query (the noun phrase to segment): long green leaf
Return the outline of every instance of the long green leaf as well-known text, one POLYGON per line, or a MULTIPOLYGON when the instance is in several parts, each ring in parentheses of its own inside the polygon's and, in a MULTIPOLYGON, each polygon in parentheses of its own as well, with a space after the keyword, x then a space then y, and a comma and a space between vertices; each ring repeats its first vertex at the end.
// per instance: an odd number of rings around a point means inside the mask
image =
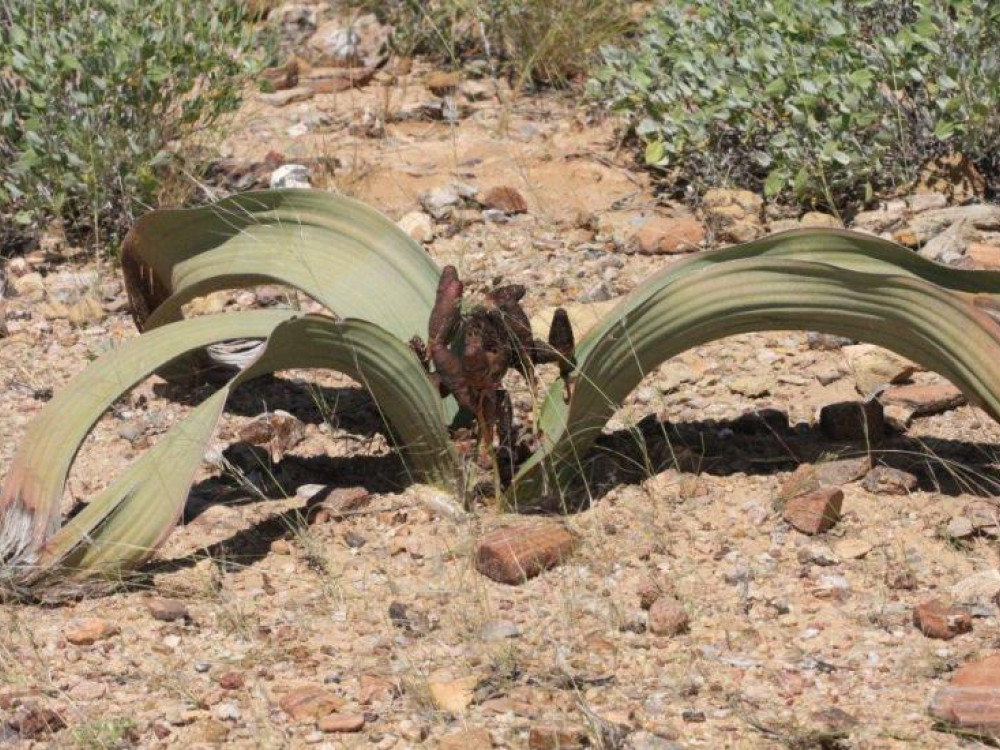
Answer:
POLYGON ((325 316, 292 317, 293 313, 251 312, 220 315, 179 322, 141 336, 92 364, 53 400, 29 431, 0 498, 0 559, 5 560, 3 578, 13 585, 27 586, 97 574, 108 576, 141 563, 157 548, 175 524, 226 399, 234 388, 260 375, 284 369, 329 368, 346 373, 366 386, 395 434, 413 479, 453 486, 457 480, 457 460, 445 427, 444 405, 412 351, 388 332, 366 321, 338 321, 325 316), (56 531, 62 488, 78 447, 105 408, 118 396, 164 363, 209 343, 236 337, 266 337, 266 343, 257 360, 195 409, 60 530, 56 531))
POLYGON ((153 328, 180 319, 182 305, 199 296, 219 290, 264 283, 283 284, 297 288, 339 316, 374 322, 403 341, 425 333, 440 270, 426 252, 386 217, 363 203, 322 191, 291 189, 244 193, 200 208, 152 211, 138 220, 123 243, 123 268, 134 314, 140 329, 153 328))
POLYGON ((586 336, 577 349, 577 382, 569 404, 565 403, 562 383, 554 384, 545 400, 540 419, 544 446, 519 471, 508 495, 514 507, 530 507, 546 497, 563 497, 582 469, 584 457, 610 416, 642 378, 664 361, 692 347, 738 333, 775 330, 817 330, 864 340, 889 348, 946 376, 995 418, 1000 417, 1000 328, 990 314, 997 309, 1000 274, 960 271, 932 263, 900 247, 864 235, 830 230, 805 230, 695 257, 670 267, 639 287, 586 336))
POLYGON ((240 337, 266 337, 282 322, 295 316, 294 311, 255 311, 200 318, 152 332, 124 343, 90 365, 57 394, 30 426, 12 463, 0 494, 0 561, 18 559, 38 549, 58 529, 60 502, 68 473, 80 446, 102 414, 122 395, 165 364, 210 344, 240 337))

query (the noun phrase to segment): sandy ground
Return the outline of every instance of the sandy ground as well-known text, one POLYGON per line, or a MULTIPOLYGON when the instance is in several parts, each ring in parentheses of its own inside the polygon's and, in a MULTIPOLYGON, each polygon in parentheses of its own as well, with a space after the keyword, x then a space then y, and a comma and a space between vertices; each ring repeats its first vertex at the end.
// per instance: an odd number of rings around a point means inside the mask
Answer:
MULTIPOLYGON (((304 439, 265 471, 246 463, 243 472, 204 467, 183 522, 140 582, 125 592, 54 606, 0 605, 0 711, 11 717, 31 704, 58 710, 68 727, 32 741, 0 729, 0 745, 47 747, 303 747, 487 747, 542 747, 554 728, 599 747, 964 747, 975 741, 935 730, 926 702, 958 664, 996 648, 1000 634, 996 606, 977 609, 972 631, 947 642, 927 638, 912 625, 912 606, 998 564, 994 538, 948 539, 947 522, 996 482, 997 425, 969 405, 923 420, 879 446, 825 441, 815 422, 822 405, 858 397, 842 351, 810 349, 804 332, 732 338, 692 350, 650 374, 611 423, 587 508, 564 520, 581 541, 570 561, 519 587, 497 584, 476 573, 470 552, 485 530, 518 521, 484 502, 465 512, 445 513, 429 488, 407 487, 368 399, 355 385, 335 374, 288 373, 241 390, 217 437, 220 451, 238 442, 239 428, 266 411, 285 409, 305 424, 304 439), (830 533, 811 539, 790 528, 774 508, 781 484, 799 464, 862 456, 914 473, 918 487, 898 495, 868 492, 856 481, 845 483, 844 517, 830 533), (322 732, 314 719, 295 720, 281 703, 306 687, 336 700, 338 714, 364 717, 364 727, 352 735, 322 732), (690 632, 668 638, 649 634, 639 594, 651 586, 677 597, 690 615, 690 632), (336 499, 359 487, 371 496, 343 518, 311 523, 298 486, 324 484, 336 499), (767 406, 787 412, 791 426, 745 432, 734 420, 767 406), (119 632, 85 647, 66 641, 87 617, 113 623, 119 632), (189 616, 170 622, 155 619, 147 606, 153 596, 181 601, 189 616), (627 428, 640 423, 650 442, 639 450, 627 428), (832 369, 842 373, 826 386, 816 376, 832 369)), ((311 163, 315 183, 365 199, 396 219, 417 207, 422 192, 458 181, 483 189, 502 184, 520 190, 530 210, 506 223, 441 224, 427 251, 440 263, 458 263, 465 278, 484 284, 497 277, 528 285, 531 312, 554 304, 621 295, 674 257, 629 255, 600 239, 600 224, 619 226, 644 210, 686 216, 686 208, 661 201, 616 142, 614 124, 582 111, 568 96, 486 96, 455 124, 393 118, 430 100, 419 66, 407 77, 380 74, 368 87, 277 109, 252 100, 244 106, 223 149, 228 157, 253 161, 273 151, 311 163), (315 123, 298 138, 286 131, 299 122, 315 123)), ((9 300, 10 337, 0 340, 0 474, 50 392, 115 343, 134 335, 114 267, 67 262, 47 266, 43 294, 9 300), (52 302, 98 298, 104 309, 71 323, 52 302)), ((86 499, 187 411, 180 393, 155 379, 139 387, 99 424, 72 473, 66 501, 86 499)), ((935 382, 934 374, 917 372, 916 382, 935 382)), ((237 467, 243 449, 228 448, 237 467)))

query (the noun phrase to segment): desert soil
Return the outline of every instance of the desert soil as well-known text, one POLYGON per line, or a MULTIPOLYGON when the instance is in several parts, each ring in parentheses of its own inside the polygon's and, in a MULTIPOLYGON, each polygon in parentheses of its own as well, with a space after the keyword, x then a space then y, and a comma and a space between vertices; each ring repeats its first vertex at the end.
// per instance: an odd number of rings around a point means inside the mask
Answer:
MULTIPOLYGON (((948 537, 948 522, 995 487, 998 426, 971 405, 920 419, 882 443, 828 441, 816 424, 822 406, 860 397, 843 349, 812 348, 804 331, 739 336, 691 350, 652 372, 615 417, 584 508, 563 521, 580 540, 576 552, 562 564, 517 587, 496 583, 476 572, 472 552, 486 530, 524 521, 482 500, 467 511, 434 489, 406 485, 371 404, 356 385, 333 374, 291 373, 246 387, 236 396, 180 526, 139 581, 125 591, 56 605, 9 603, 0 606, 0 709, 8 717, 33 705, 58 711, 67 728, 28 739, 0 729, 0 743, 20 747, 118 746, 363 747, 554 747, 553 731, 566 730, 563 740, 639 748, 829 746, 876 748, 971 746, 975 740, 935 730, 927 701, 957 666, 996 647, 1000 634, 996 605, 974 608, 972 630, 947 641, 926 637, 913 624, 913 607, 998 564, 993 536, 948 537), (845 476, 843 516, 831 531, 811 538, 788 526, 777 507, 782 486, 796 466, 859 457, 905 470, 917 478, 899 494, 871 491, 845 476), (238 436, 245 425, 279 408, 304 423, 301 440, 258 467, 238 436), (687 633, 652 635, 641 600, 651 587, 678 599, 691 618, 687 633), (308 512, 310 485, 353 509, 340 515, 308 512), (738 419, 769 406, 787 414, 791 425, 770 428, 738 419), (335 722, 289 708, 295 698, 341 717, 349 733, 330 732, 335 722), (175 599, 187 614, 170 622, 153 617, 152 599, 175 599), (628 427, 640 424, 650 443, 640 451, 628 427), (98 631, 96 643, 75 645, 88 628, 98 631)), ((530 311, 616 298, 683 255, 642 255, 613 238, 645 211, 683 219, 691 209, 663 200, 617 139, 617 122, 584 109, 567 94, 515 95, 491 84, 456 122, 398 117, 436 99, 421 82, 431 69, 418 62, 407 75, 384 70, 368 86, 277 108, 250 96, 222 148, 229 161, 262 162, 270 151, 309 166, 314 185, 359 197, 396 219, 419 209, 422 194, 457 183, 518 190, 529 209, 504 221, 485 222, 474 207, 437 223, 426 251, 474 283, 523 282, 530 311)), ((35 258, 42 287, 8 300, 8 336, 0 340, 0 476, 47 399, 98 354, 135 335, 114 264, 35 258)), ((209 391, 184 392, 153 378, 104 417, 80 455, 67 488, 67 506, 96 492, 209 391)), ((230 295, 205 305, 253 304, 253 297, 230 295)), ((935 374, 918 371, 912 381, 939 382, 935 374)), ((521 407, 532 400, 520 385, 521 407)))

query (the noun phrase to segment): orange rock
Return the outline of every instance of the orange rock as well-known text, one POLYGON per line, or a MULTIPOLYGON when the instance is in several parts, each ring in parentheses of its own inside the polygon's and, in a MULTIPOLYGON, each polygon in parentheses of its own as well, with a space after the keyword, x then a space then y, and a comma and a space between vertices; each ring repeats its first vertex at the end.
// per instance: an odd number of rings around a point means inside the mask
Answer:
POLYGON ((65 632, 66 641, 75 645, 91 645, 95 642, 109 638, 119 633, 120 629, 116 624, 97 618, 89 618, 73 623, 65 632))
POLYGON ((837 487, 863 478, 869 472, 871 465, 869 458, 865 457, 827 461, 815 464, 801 464, 782 484, 778 496, 785 500, 815 491, 823 487, 837 487))
POLYGON ((398 685, 393 681, 384 677, 364 674, 359 677, 358 702, 362 705, 367 705, 389 699, 399 693, 398 685))
POLYGON ((227 672, 219 677, 219 684, 223 689, 234 690, 242 688, 244 684, 244 678, 241 673, 233 671, 234 672, 227 672))
POLYGON ((812 535, 821 533, 833 527, 839 519, 843 500, 843 492, 839 488, 827 487, 790 499, 784 506, 782 510, 782 516, 788 523, 801 532, 812 535))
POLYGON ((482 539, 476 548, 475 559, 476 570, 497 582, 516 585, 536 576, 542 572, 557 565, 568 557, 576 546, 576 539, 563 525, 552 522, 537 524, 522 524, 495 530, 482 539))
POLYGON ((568 728, 549 726, 534 726, 529 730, 528 745, 529 750, 566 750, 585 747, 588 741, 587 733, 583 729, 577 728, 568 728))
POLYGON ((526 202, 522 195, 514 188, 507 186, 498 186, 492 188, 486 192, 482 199, 482 204, 488 208, 502 211, 507 214, 518 214, 527 212, 528 207, 526 202))
POLYGON ((672 597, 667 596, 658 598, 653 604, 649 611, 649 617, 648 621, 650 632, 658 636, 673 636, 683 633, 688 629, 689 617, 687 612, 679 601, 672 597))
POLYGON ((434 71, 428 75, 424 82, 426 86, 435 96, 442 97, 454 93, 457 89, 461 81, 461 76, 459 72, 455 71, 434 71))
POLYGON ((913 248, 917 247, 921 243, 916 233, 909 227, 905 227, 894 232, 892 236, 893 241, 905 246, 913 248))
POLYGON ((1000 733, 1000 654, 995 654, 981 660, 964 665, 956 671, 948 685, 937 692, 931 702, 930 711, 935 717, 968 730, 990 733, 1000 733))
POLYGON ((319 719, 317 726, 321 731, 329 733, 354 733, 359 732, 365 727, 365 719, 363 715, 330 714, 319 719))
POLYGON ((431 681, 426 684, 431 699, 438 708, 453 714, 461 714, 473 701, 475 688, 480 681, 479 677, 473 675, 454 680, 440 681, 431 681))
POLYGON ((681 217, 677 218, 654 216, 646 220, 635 233, 632 244, 640 254, 668 254, 696 251, 705 240, 705 230, 701 222, 692 217, 681 217))
POLYGON ((279 705, 293 720, 298 721, 309 719, 315 720, 333 713, 344 704, 343 700, 334 696, 319 686, 304 686, 291 690, 280 699, 279 705))
POLYGON ((938 599, 929 599, 917 605, 914 609, 914 623, 927 637, 949 640, 962 633, 970 632, 972 628, 972 621, 971 616, 967 611, 952 607, 938 599))
POLYGON ((996 270, 1000 269, 1000 246, 992 245, 984 243, 971 243, 967 248, 965 252, 965 257, 970 259, 974 268, 985 270, 996 270))
POLYGON ((941 413, 962 405, 966 402, 965 397, 958 388, 949 382, 895 386, 886 389, 880 396, 880 400, 885 404, 900 406, 910 409, 915 416, 923 416, 941 413))

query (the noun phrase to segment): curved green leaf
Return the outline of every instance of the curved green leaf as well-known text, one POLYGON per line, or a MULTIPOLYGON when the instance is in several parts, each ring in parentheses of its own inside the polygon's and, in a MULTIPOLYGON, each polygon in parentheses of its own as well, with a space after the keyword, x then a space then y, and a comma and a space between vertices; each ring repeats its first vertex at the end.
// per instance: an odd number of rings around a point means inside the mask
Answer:
POLYGON ((122 262, 134 316, 141 330, 180 320, 182 305, 197 297, 214 291, 261 283, 285 284, 301 290, 338 316, 369 320, 406 342, 414 335, 425 335, 440 270, 422 247, 376 210, 358 201, 317 190, 288 189, 243 193, 200 208, 152 211, 138 220, 123 243, 122 262))
POLYGON ((848 232, 805 230, 698 256, 665 269, 636 290, 586 336, 577 349, 577 381, 569 404, 565 404, 562 382, 555 383, 548 393, 540 417, 544 446, 521 468, 508 494, 514 507, 535 505, 543 497, 562 497, 581 470, 583 458, 615 409, 643 377, 664 361, 692 347, 738 333, 774 330, 816 330, 864 340, 890 349, 946 376, 995 418, 1000 417, 1000 327, 988 313, 996 311, 999 274, 960 271, 935 264, 891 243, 848 232))
POLYGON ((451 485, 457 481, 457 460, 445 426, 444 405, 413 352, 390 333, 366 321, 337 320, 324 316, 293 317, 293 312, 258 311, 211 316, 175 323, 130 341, 91 365, 56 397, 31 427, 0 496, 0 560, 4 560, 3 578, 11 585, 39 585, 58 578, 112 574, 137 565, 155 550, 175 524, 230 391, 249 380, 280 369, 329 368, 344 372, 367 387, 398 440, 408 468, 415 480, 451 485), (254 362, 196 408, 61 529, 57 531, 62 490, 73 458, 87 433, 112 401, 166 362, 214 342, 238 337, 266 337, 266 344, 254 362))

